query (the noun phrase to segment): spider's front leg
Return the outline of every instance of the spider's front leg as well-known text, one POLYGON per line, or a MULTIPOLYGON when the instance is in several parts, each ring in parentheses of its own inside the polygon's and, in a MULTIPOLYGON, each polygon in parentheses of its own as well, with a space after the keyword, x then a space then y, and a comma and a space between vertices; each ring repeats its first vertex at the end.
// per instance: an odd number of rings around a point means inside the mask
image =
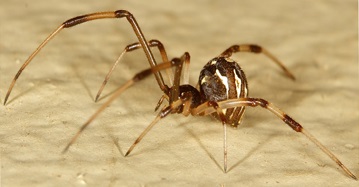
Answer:
POLYGON ((128 88, 130 87, 137 82, 141 81, 142 80, 152 74, 159 71, 173 67, 173 64, 170 62, 165 62, 157 65, 153 68, 149 68, 142 71, 136 74, 133 78, 129 80, 116 90, 116 92, 98 109, 81 127, 78 131, 72 138, 68 144, 66 146, 62 152, 64 154, 77 139, 79 136, 96 117, 114 101, 120 95, 128 88))
MULTIPOLYGON (((182 99, 178 97, 180 93, 179 84, 179 79, 181 75, 181 71, 184 63, 189 63, 189 54, 185 53, 181 58, 175 58, 168 62, 164 62, 153 67, 144 70, 138 73, 131 79, 121 86, 102 106, 84 123, 78 131, 73 137, 67 145, 62 152, 66 152, 70 147, 77 139, 79 136, 94 119, 106 108, 121 94, 128 88, 137 82, 152 74, 158 73, 162 70, 168 69, 176 66, 174 82, 171 90, 175 90, 174 92, 172 91, 170 92, 177 94, 177 98, 170 100, 171 112, 180 105, 185 103, 178 103, 183 100, 183 102, 188 99, 182 99)), ((141 135, 138 140, 136 140, 137 143, 134 143, 133 147, 137 144, 147 132, 151 129, 154 124, 156 124, 159 119, 165 117, 168 113, 162 111, 159 115, 161 117, 157 117, 146 129, 141 135)), ((164 94, 167 98, 169 93, 169 89, 166 84, 165 87, 168 89, 164 90, 164 94)), ((163 99, 161 99, 159 103, 156 108, 162 103, 163 99)), ((132 149, 127 152, 129 153, 132 150, 132 149)))
MULTIPOLYGON (((288 125, 294 130, 303 134, 311 141, 315 144, 326 154, 352 178, 357 180, 356 176, 345 166, 342 163, 332 152, 321 143, 312 135, 306 130, 297 122, 277 107, 273 104, 263 99, 259 98, 241 98, 237 99, 231 99, 219 102, 218 101, 218 106, 224 109, 245 106, 255 107, 260 106, 268 110, 273 113, 284 121, 288 125)), ((206 115, 217 111, 212 108, 208 106, 208 103, 204 103, 197 107, 194 111, 197 115, 202 113, 206 115)))
MULTIPOLYGON (((89 14, 78 16, 70 19, 64 22, 53 31, 38 47, 27 59, 20 68, 15 76, 12 81, 9 87, 4 100, 4 105, 5 105, 17 80, 23 71, 29 64, 32 60, 41 50, 44 47, 63 29, 73 27, 80 24, 90 21, 99 19, 120 18, 126 18, 128 22, 129 22, 143 49, 151 68, 156 68, 157 63, 143 34, 136 20, 133 15, 129 12, 125 10, 118 10, 116 11, 104 12, 100 12, 89 14)), ((166 89, 161 73, 157 71, 158 72, 154 72, 155 77, 158 84, 161 90, 165 91, 166 89)))
POLYGON ((185 68, 185 74, 188 74, 188 68, 190 61, 190 57, 189 53, 185 52, 180 58, 173 58, 171 61, 171 65, 175 67, 175 71, 174 75, 173 84, 168 93, 165 92, 158 103, 155 110, 162 104, 164 98, 168 98, 169 102, 169 106, 163 108, 152 122, 146 128, 135 141, 126 153, 125 156, 129 155, 135 147, 152 128, 158 121, 166 116, 171 113, 181 113, 185 116, 187 116, 191 113, 191 109, 199 105, 200 99, 198 90, 193 87, 189 85, 180 85, 180 81, 182 73, 182 69, 185 68))
MULTIPOLYGON (((95 100, 95 102, 97 102, 101 94, 111 75, 114 70, 125 53, 134 51, 135 50, 142 48, 142 45, 138 42, 136 42, 125 47, 125 48, 121 54, 117 59, 116 61, 107 74, 100 88, 97 93, 95 100)), ((162 58, 162 62, 169 62, 168 59, 168 57, 163 44, 160 41, 156 40, 150 40, 148 43, 149 47, 157 47, 160 53, 162 58)), ((169 68, 167 68, 166 71, 167 74, 170 81, 171 81, 171 72, 169 68)))

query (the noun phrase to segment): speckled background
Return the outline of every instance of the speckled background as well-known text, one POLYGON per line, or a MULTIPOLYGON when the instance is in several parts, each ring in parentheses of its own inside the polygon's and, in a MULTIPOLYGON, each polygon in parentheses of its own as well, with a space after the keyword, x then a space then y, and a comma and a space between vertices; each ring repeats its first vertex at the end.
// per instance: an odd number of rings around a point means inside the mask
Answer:
MULTIPOLYGON (((81 125, 88 119, 116 88, 148 65, 142 51, 134 52, 125 56, 104 91, 104 97, 97 103, 93 102, 95 95, 106 73, 126 45, 137 41, 126 19, 96 21, 63 31, 37 56, 20 77, 6 106, 0 105, 0 132, 1 186, 187 186, 191 185, 210 186, 239 186, 289 186, 358 186, 358 182, 346 176, 333 162, 305 137, 291 130, 278 118, 261 108, 249 108, 239 129, 228 129, 228 174, 222 172, 223 147, 221 123, 209 117, 184 117, 180 115, 172 115, 159 122, 127 158, 123 155, 137 137, 156 115, 153 110, 161 94, 153 77, 149 78, 129 89, 90 125, 66 154, 61 154, 62 150, 81 125)), ((4 101, 5 93, 13 77, 21 65, 49 33, 65 20, 78 15, 99 11, 126 9, 134 14, 148 39, 156 38, 164 43, 170 57, 180 56, 187 50, 191 55, 190 82, 195 85, 202 66, 232 44, 251 43, 261 44, 282 60, 298 79, 294 82, 284 76, 278 67, 263 55, 237 54, 233 56, 241 65, 247 74, 251 96, 264 98, 276 104, 300 123, 338 156, 355 175, 359 176, 359 109, 358 42, 357 1, 317 0, 288 1, 284 0, 260 1, 178 1, 122 1, 56 0, 38 1, 0 0, 0 103, 4 101)))

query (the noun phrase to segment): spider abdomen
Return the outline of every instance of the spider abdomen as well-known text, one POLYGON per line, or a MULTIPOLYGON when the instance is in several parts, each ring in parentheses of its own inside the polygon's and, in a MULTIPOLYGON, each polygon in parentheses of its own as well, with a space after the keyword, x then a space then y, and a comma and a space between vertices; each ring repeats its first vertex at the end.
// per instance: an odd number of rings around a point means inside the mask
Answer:
MULTIPOLYGON (((229 99, 244 98, 248 96, 248 92, 247 81, 244 73, 238 64, 232 59, 220 56, 213 59, 208 62, 203 68, 200 73, 199 79, 200 93, 202 102, 209 101, 213 101, 217 102, 229 99)), ((244 107, 239 107, 222 111, 226 114, 227 123, 237 126, 244 111, 244 107)))
POLYGON ((199 81, 200 89, 202 100, 209 101, 214 101, 219 102, 227 99, 231 99, 247 97, 248 94, 247 81, 244 73, 240 67, 236 62, 229 58, 221 57, 216 57, 208 62, 203 68, 200 73, 199 81))

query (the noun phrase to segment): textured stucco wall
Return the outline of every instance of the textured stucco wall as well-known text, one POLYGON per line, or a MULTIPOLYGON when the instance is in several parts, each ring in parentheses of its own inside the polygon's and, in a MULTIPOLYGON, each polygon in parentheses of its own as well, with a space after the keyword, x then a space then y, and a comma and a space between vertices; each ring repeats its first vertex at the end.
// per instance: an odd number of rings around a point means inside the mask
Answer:
MULTIPOLYGON (((144 139, 128 158, 123 156, 131 144, 156 115, 153 110, 161 94, 153 78, 147 79, 127 91, 90 125, 66 154, 61 154, 62 150, 81 125, 108 97, 95 104, 93 99, 107 71, 126 45, 137 40, 126 20, 103 20, 89 23, 63 31, 40 53, 22 74, 6 106, 0 105, 0 133, 1 185, 6 186, 86 186, 146 185, 156 186, 200 184, 235 186, 236 184, 268 186, 278 185, 357 186, 358 182, 349 178, 324 154, 303 136, 294 132, 272 114, 260 108, 248 108, 242 124, 238 129, 228 129, 229 172, 225 175, 222 171, 222 128, 220 123, 209 117, 184 117, 180 115, 172 115, 161 121, 144 139)), ((312 1, 308 0, 296 1, 277 0, 267 1, 155 1, 53 1, 17 1, 1 0, 0 5, 0 101, 3 102, 8 85, 20 66, 45 37, 66 19, 86 13, 120 9, 128 9, 134 14, 148 39, 156 38, 164 43, 170 57, 180 56, 187 50, 191 55, 191 84, 196 84, 199 72, 204 64, 232 44, 249 43, 261 44, 277 56, 297 76, 295 82, 285 77, 278 67, 265 57, 251 54, 237 54, 233 56, 241 65, 247 74, 251 96, 264 98, 276 104, 300 123, 332 151, 358 176, 359 172, 359 161, 358 42, 357 1, 312 1)), ((141 50, 125 56, 104 91, 107 96, 138 71, 149 66, 141 50)))

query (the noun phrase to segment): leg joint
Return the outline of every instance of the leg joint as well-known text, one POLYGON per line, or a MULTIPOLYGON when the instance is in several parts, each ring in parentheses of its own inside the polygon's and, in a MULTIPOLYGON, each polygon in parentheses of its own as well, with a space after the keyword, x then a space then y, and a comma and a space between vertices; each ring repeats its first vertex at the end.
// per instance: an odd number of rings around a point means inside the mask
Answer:
POLYGON ((303 127, 297 122, 294 120, 289 116, 285 114, 284 117, 283 121, 287 124, 294 130, 297 132, 301 132, 303 127))

